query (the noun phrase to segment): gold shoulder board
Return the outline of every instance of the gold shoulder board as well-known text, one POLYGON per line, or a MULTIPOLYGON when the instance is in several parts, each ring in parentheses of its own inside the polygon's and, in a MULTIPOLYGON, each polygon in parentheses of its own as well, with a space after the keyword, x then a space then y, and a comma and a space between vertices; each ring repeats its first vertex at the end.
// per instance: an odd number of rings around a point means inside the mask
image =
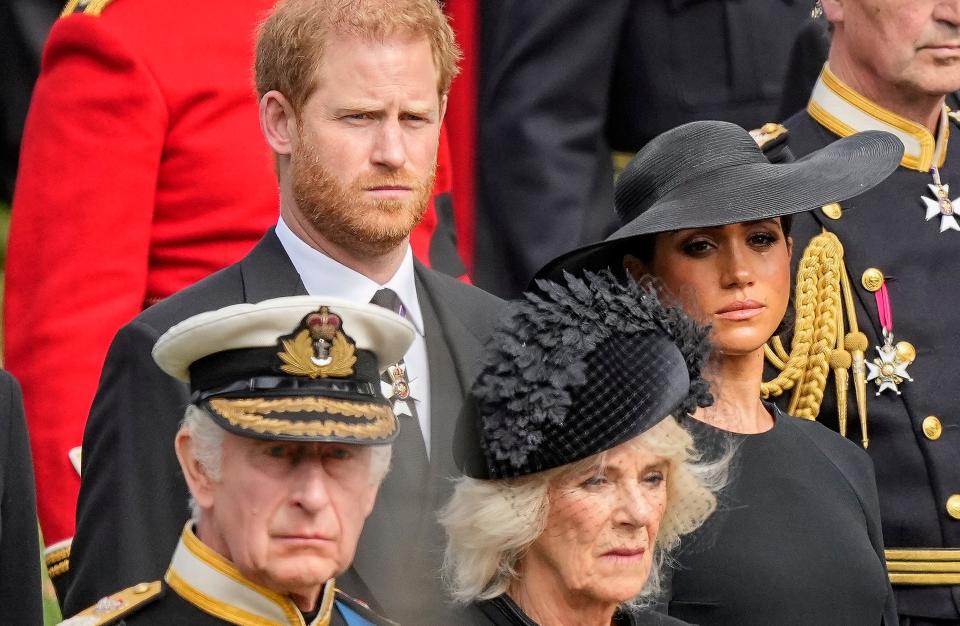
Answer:
POLYGON ((72 540, 66 540, 47 547, 44 552, 44 559, 48 572, 49 578, 54 579, 66 572, 69 568, 69 559, 71 551, 72 540))
POLYGON ((774 123, 768 123, 757 129, 749 130, 750 135, 761 149, 765 148, 769 145, 787 135, 788 131, 782 124, 774 123))
POLYGON ((60 626, 101 626, 113 623, 119 619, 131 613, 133 610, 157 599, 163 594, 161 581, 155 581, 148 583, 140 583, 117 593, 102 598, 93 606, 62 622, 60 626))
POLYGON ((112 0, 69 0, 60 14, 62 18, 75 13, 79 13, 98 16, 112 0))

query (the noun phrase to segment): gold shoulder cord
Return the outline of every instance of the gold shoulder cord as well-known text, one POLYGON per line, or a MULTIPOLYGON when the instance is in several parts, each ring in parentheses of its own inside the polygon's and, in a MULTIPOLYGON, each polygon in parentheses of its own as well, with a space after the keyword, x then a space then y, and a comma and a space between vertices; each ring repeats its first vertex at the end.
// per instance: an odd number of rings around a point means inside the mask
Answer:
POLYGON ((60 14, 61 17, 65 17, 74 13, 83 13, 89 15, 100 15, 106 7, 112 0, 68 0, 60 14))
POLYGON ((797 271, 795 293, 796 320, 790 352, 787 353, 778 335, 763 347, 766 357, 781 373, 761 386, 762 398, 779 396, 792 389, 788 412, 797 417, 815 420, 819 412, 830 371, 833 371, 836 389, 838 418, 840 433, 845 436, 847 429, 847 410, 848 368, 853 372, 855 393, 864 447, 868 445, 866 418, 866 384, 864 362, 864 352, 868 344, 866 336, 858 330, 851 288, 843 259, 843 247, 836 236, 825 230, 811 240, 804 252, 797 271), (844 308, 850 331, 844 333, 844 308))

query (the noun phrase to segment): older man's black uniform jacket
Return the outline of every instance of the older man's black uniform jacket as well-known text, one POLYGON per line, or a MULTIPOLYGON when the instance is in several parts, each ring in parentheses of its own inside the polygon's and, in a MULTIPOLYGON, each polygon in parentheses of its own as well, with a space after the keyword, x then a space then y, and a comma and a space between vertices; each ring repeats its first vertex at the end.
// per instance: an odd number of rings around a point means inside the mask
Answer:
POLYGON ((289 597, 265 588, 249 580, 229 561, 202 543, 189 525, 184 529, 162 581, 145 582, 103 597, 95 604, 66 621, 63 626, 105 626, 113 624, 127 624, 139 626, 171 626, 175 625, 214 626, 229 624, 244 626, 255 624, 277 626, 396 626, 395 622, 381 617, 364 605, 338 589, 336 580, 330 579, 320 591, 314 612, 303 614, 289 597))
MULTIPOLYGON (((174 454, 173 441, 189 397, 187 386, 164 374, 151 359, 151 350, 158 337, 173 325, 193 315, 233 304, 306 293, 300 278, 272 229, 245 259, 146 310, 119 331, 110 349, 84 436, 81 490, 64 607, 66 615, 84 608, 117 588, 161 577, 188 514, 188 492, 174 454)), ((338 580, 348 593, 377 607, 395 620, 408 622, 406 610, 419 612, 423 597, 443 598, 439 572, 444 537, 433 514, 452 489, 449 477, 457 474, 452 456, 452 430, 466 388, 471 384, 482 343, 499 314, 501 300, 416 263, 416 287, 423 312, 431 382, 431 464, 423 464, 428 475, 410 477, 404 485, 390 473, 381 487, 377 506, 364 527, 354 564, 359 575, 338 580), (390 502, 406 502, 401 511, 391 509, 390 502)))
MULTIPOLYGON (((931 197, 932 167, 936 166, 952 200, 960 196, 960 139, 952 136, 960 132, 945 108, 936 138, 920 126, 884 110, 853 91, 825 68, 815 87, 808 108, 787 120, 789 150, 798 158, 858 130, 877 129, 892 132, 903 140, 906 150, 901 166, 883 183, 846 203, 796 216, 793 233, 795 257, 801 255, 808 241, 824 229, 836 235, 842 245, 846 270, 851 282, 857 321, 869 343, 864 356, 872 364, 883 341, 876 294, 881 281, 886 287, 892 314, 894 342, 907 341, 915 347, 916 359, 906 367, 912 381, 904 379, 893 389, 880 390, 875 380, 866 382, 868 450, 875 466, 887 559, 900 615, 951 620, 960 619, 960 253, 960 230, 949 229, 950 215, 933 214, 928 221, 927 205, 920 197, 931 197)), ((826 390, 818 420, 837 427, 836 391, 832 383, 826 390)), ((848 436, 859 442, 863 438, 852 387, 848 394, 848 436)))

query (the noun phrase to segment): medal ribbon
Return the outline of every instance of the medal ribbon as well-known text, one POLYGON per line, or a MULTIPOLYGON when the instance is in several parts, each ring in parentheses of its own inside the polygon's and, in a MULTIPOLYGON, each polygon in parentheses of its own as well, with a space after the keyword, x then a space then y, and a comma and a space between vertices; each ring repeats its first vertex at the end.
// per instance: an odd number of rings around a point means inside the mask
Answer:
POLYGON ((884 282, 878 290, 874 292, 877 305, 879 318, 882 328, 885 333, 892 333, 893 329, 893 318, 888 291, 884 282))

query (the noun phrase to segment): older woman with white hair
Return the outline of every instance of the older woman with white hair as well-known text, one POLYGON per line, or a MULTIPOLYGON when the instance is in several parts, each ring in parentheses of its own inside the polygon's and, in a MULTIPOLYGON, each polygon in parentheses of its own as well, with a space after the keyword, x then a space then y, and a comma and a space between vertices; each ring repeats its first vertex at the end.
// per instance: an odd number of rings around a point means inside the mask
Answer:
POLYGON ((686 416, 712 400, 700 372, 707 352, 706 334, 678 309, 665 307, 650 290, 617 283, 610 274, 590 275, 583 281, 569 277, 567 286, 543 282, 541 294, 527 294, 486 347, 483 370, 473 387, 455 434, 455 456, 464 474, 440 517, 448 535, 445 568, 454 598, 463 605, 466 623, 506 625, 594 625, 681 624, 678 620, 643 610, 644 600, 656 594, 661 566, 681 536, 699 527, 717 506, 713 492, 722 480, 723 464, 699 465, 691 437, 673 418, 686 416))

